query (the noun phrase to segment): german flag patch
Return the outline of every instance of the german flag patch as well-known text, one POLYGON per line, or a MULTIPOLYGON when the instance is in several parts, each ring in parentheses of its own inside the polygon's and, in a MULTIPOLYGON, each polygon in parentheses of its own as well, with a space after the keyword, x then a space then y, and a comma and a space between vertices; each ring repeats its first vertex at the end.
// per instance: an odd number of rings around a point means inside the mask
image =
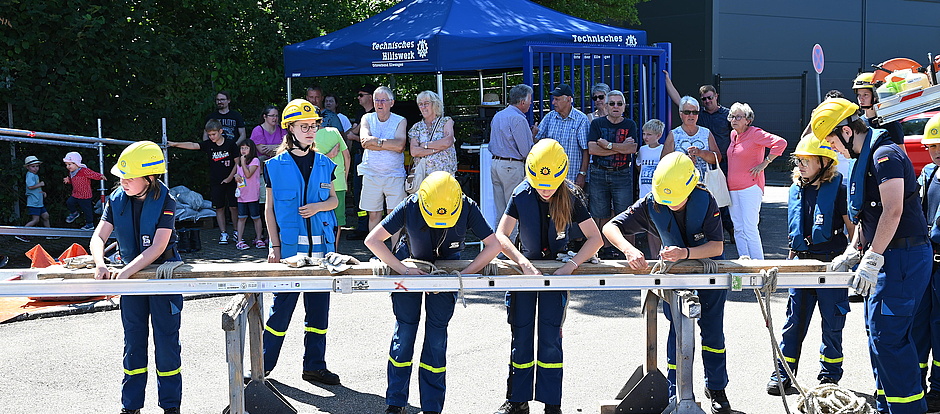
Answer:
POLYGON ((162 214, 167 215, 173 216, 175 213, 174 211, 170 210, 166 210, 162 212, 164 213, 162 214))
POLYGON ((890 158, 887 156, 885 156, 877 159, 877 163, 881 163, 886 161, 890 158))
POLYGON ((713 216, 714 217, 719 217, 720 215, 720 211, 716 211, 713 216))

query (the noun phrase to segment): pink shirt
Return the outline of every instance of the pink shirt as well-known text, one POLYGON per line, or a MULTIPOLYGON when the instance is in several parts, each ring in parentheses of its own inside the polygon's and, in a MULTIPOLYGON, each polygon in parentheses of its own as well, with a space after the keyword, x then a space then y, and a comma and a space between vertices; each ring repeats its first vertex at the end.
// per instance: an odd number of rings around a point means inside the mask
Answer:
POLYGON ((250 138, 253 141, 258 145, 280 145, 283 137, 287 134, 287 131, 281 128, 280 125, 276 125, 276 130, 272 133, 268 133, 261 125, 257 125, 252 131, 250 138))
MULTIPOLYGON (((257 166, 257 167, 251 177, 244 180, 245 186, 243 187, 239 187, 239 196, 236 200, 240 203, 254 202, 259 201, 260 191, 261 164, 260 160, 256 156, 249 164, 249 166, 257 166)), ((237 167, 237 174, 244 177, 247 172, 239 165, 237 167)))
POLYGON ((749 126, 740 136, 736 130, 731 130, 730 143, 727 151, 728 163, 728 174, 727 179, 729 191, 743 190, 757 184, 763 192, 765 182, 763 171, 755 177, 750 174, 750 170, 762 162, 765 157, 765 148, 770 148, 770 155, 781 156, 787 145, 786 140, 780 137, 753 126, 749 126))

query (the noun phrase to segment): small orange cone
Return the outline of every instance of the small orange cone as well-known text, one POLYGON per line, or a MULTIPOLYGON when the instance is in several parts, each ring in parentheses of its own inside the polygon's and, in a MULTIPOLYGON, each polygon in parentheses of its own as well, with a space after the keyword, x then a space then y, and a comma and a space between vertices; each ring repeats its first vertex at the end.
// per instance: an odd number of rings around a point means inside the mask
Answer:
POLYGON ((31 268, 43 268, 57 264, 57 262, 41 247, 43 246, 37 244, 36 246, 25 253, 25 254, 31 261, 31 268))
POLYGON ((84 247, 77 243, 73 243, 70 247, 63 252, 58 258, 58 262, 63 262, 67 259, 88 254, 84 247))

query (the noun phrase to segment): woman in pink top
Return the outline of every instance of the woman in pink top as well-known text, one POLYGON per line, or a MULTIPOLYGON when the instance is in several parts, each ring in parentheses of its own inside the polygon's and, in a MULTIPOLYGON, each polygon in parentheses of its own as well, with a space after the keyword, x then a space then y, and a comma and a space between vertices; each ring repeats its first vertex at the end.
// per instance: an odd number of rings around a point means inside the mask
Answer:
POLYGON ((287 132, 279 124, 280 118, 280 114, 277 108, 272 105, 268 105, 262 112, 262 124, 255 127, 252 131, 250 138, 256 145, 260 159, 263 161, 275 155, 275 151, 277 147, 282 141, 287 132))
POLYGON ((762 243, 758 229, 759 217, 765 180, 763 171, 773 160, 784 152, 787 142, 782 138, 751 125, 754 119, 754 112, 748 104, 735 102, 730 109, 728 119, 733 129, 730 135, 731 141, 727 151, 728 163, 728 186, 731 197, 729 212, 733 223, 738 256, 748 256, 753 259, 763 260, 762 243), (766 148, 770 148, 770 154, 765 157, 766 148))

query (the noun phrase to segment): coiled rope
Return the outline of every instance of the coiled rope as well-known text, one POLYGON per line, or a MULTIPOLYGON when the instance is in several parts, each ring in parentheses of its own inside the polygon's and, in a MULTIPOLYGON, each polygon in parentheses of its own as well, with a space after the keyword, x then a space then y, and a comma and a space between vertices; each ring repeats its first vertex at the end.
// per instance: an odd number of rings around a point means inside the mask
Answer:
MULTIPOLYGON (((440 269, 433 263, 413 258, 409 258, 402 261, 404 263, 412 263, 419 266, 423 266, 422 270, 426 271, 429 275, 453 275, 457 277, 458 283, 458 298, 465 309, 467 307, 463 278, 461 272, 456 270, 452 272, 440 269)), ((391 274, 391 268, 383 262, 377 259, 374 259, 369 262, 372 266, 372 274, 375 276, 387 276, 391 274)), ((481 274, 485 276, 493 276, 498 275, 498 263, 494 262, 490 262, 481 270, 481 274)))

